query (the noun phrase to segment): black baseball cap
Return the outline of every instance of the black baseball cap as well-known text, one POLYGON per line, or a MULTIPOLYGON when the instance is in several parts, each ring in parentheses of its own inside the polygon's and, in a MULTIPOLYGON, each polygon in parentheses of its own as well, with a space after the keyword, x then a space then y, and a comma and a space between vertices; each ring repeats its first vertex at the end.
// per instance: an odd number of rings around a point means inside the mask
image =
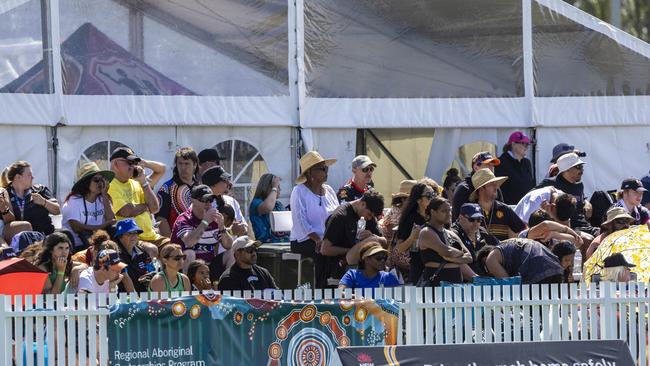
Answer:
POLYGON ((191 193, 191 197, 192 199, 196 199, 204 202, 212 199, 216 198, 216 194, 215 196, 212 191, 207 185, 201 184, 192 188, 191 193))
POLYGON ((231 175, 225 171, 221 166, 215 166, 205 171, 202 176, 202 182, 204 185, 211 186, 216 184, 222 181, 227 181, 230 179, 231 175))
POLYGON ((140 162, 141 158, 136 155, 133 151, 133 150, 127 147, 117 147, 112 153, 110 157, 110 161, 115 160, 113 159, 123 158, 130 161, 135 162, 140 162))
POLYGON ((610 268, 614 267, 623 266, 630 268, 637 266, 633 264, 628 262, 625 258, 622 253, 616 253, 609 256, 604 259, 604 268, 610 268))
POLYGON ((208 148, 210 149, 205 149, 199 152, 198 156, 199 164, 212 161, 218 163, 223 159, 219 156, 219 155, 216 149, 212 148, 208 148))
POLYGON ((624 190, 630 189, 634 190, 638 192, 646 192, 647 190, 639 179, 633 178, 629 178, 622 181, 621 188, 622 192, 624 190))

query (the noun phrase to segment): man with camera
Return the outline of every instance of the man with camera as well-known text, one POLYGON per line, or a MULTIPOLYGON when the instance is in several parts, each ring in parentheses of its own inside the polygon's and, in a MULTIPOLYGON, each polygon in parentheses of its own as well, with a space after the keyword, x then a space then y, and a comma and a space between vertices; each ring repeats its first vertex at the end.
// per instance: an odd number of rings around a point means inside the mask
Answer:
POLYGON ((184 253, 187 257, 184 267, 185 273, 190 263, 196 259, 201 259, 209 264, 211 281, 217 281, 225 269, 223 258, 224 254, 232 245, 232 240, 225 229, 224 218, 212 204, 218 198, 208 186, 200 184, 193 187, 191 191, 191 203, 190 208, 178 216, 172 229, 172 242, 181 245, 184 253))
POLYGON ((115 174, 115 178, 111 181, 108 192, 113 202, 113 208, 117 220, 132 217, 143 231, 139 236, 141 240, 152 243, 158 247, 170 240, 158 234, 154 229, 152 215, 158 212, 159 204, 155 193, 151 189, 163 176, 166 168, 164 164, 157 162, 144 160, 137 156, 129 147, 117 147, 110 156, 111 169, 115 174), (145 176, 144 168, 150 168, 153 172, 150 177, 145 176))

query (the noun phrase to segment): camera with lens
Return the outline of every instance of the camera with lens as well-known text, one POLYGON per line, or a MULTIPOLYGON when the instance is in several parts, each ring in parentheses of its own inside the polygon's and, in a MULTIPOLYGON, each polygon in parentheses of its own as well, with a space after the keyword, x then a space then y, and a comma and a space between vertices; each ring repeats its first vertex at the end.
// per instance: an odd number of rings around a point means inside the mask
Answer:
POLYGON ((587 155, 587 153, 585 152, 579 151, 575 151, 576 154, 580 157, 586 157, 587 155))

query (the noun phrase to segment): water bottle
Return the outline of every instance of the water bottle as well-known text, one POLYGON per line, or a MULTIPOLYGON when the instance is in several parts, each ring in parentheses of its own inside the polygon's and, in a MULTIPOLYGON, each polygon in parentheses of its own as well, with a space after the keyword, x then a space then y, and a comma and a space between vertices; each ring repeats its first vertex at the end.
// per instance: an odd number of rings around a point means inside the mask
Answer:
POLYGON ((582 273, 582 258, 581 251, 578 249, 575 254, 574 257, 573 269, 573 273, 582 273))
POLYGON ((360 237, 361 232, 362 232, 365 230, 366 226, 366 221, 363 217, 359 219, 357 223, 357 239, 361 238, 360 237))

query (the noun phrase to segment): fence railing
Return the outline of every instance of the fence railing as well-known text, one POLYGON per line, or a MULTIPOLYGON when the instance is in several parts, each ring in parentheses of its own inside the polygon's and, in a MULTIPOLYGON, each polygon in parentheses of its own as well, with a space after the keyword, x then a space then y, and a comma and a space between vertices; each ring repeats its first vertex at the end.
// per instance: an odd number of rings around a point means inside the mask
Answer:
MULTIPOLYGON (((492 343, 527 341, 622 339, 629 345, 632 355, 639 365, 648 365, 648 315, 650 311, 650 298, 647 283, 634 283, 622 284, 602 283, 598 286, 581 284, 504 286, 425 288, 406 287, 363 290, 300 290, 222 292, 223 295, 274 300, 312 300, 360 297, 394 299, 401 303, 397 344, 427 344, 492 343)), ((0 365, 17 365, 108 365, 107 325, 109 313, 108 306, 116 303, 159 299, 199 293, 145 294, 124 294, 73 295, 45 295, 18 297, 0 296, 0 365)))

